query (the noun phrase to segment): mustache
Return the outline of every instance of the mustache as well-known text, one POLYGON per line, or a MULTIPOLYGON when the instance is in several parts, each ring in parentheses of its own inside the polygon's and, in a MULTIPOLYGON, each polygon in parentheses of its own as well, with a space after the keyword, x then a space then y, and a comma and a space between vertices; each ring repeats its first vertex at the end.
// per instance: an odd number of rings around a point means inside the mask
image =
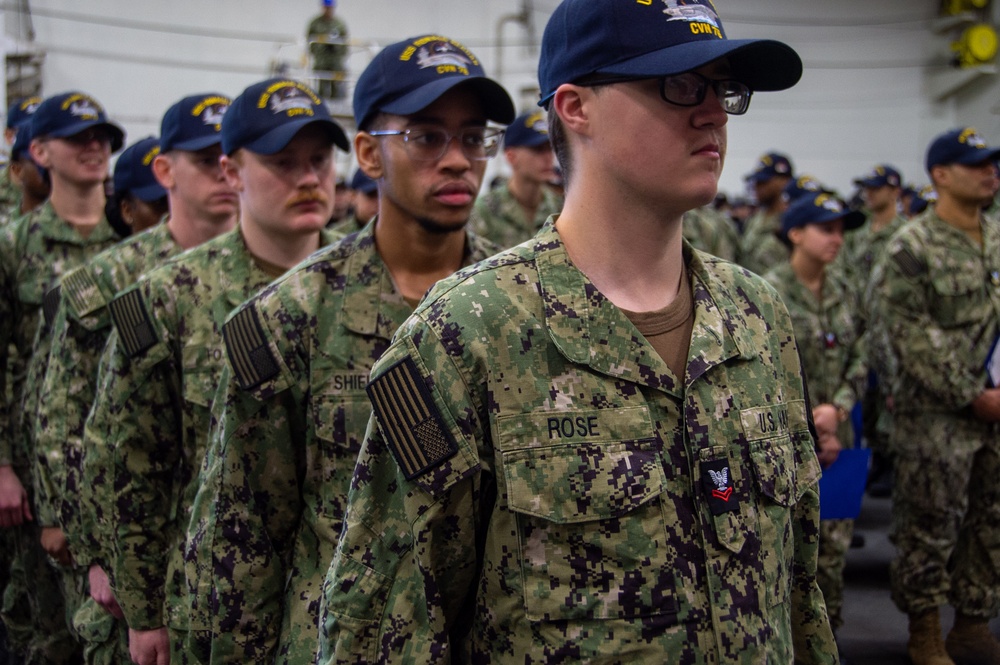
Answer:
POLYGON ((311 190, 296 194, 287 204, 288 207, 292 207, 304 203, 311 203, 316 202, 324 204, 328 204, 331 198, 318 190, 311 190))

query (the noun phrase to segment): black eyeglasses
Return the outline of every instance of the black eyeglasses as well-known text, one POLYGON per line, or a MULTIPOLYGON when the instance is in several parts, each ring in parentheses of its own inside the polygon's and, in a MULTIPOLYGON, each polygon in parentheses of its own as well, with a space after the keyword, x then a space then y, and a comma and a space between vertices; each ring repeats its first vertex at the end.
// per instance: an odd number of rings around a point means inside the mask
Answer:
POLYGON ((703 102, 710 87, 714 90, 726 113, 732 115, 743 115, 748 109, 752 93, 749 87, 738 81, 726 79, 719 80, 711 79, 696 72, 687 72, 679 74, 656 77, 600 77, 584 80, 578 85, 591 86, 651 79, 656 78, 659 84, 660 95, 663 100, 674 105, 685 107, 697 106, 703 102))
POLYGON ((452 139, 458 138, 463 153, 468 159, 476 161, 490 159, 496 155, 505 130, 498 128, 473 128, 465 129, 456 134, 452 134, 440 128, 424 127, 416 127, 403 130, 382 130, 369 132, 370 135, 378 137, 401 136, 406 150, 412 159, 423 161, 436 161, 445 155, 452 139))

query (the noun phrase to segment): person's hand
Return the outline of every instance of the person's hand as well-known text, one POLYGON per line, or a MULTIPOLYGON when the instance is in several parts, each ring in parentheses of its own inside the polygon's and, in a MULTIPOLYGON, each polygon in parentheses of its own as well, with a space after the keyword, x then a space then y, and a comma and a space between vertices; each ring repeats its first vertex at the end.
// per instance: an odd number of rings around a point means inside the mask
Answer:
POLYGON ((33 519, 28 500, 27 493, 13 469, 11 465, 1 465, 0 470, 0 527, 7 528, 17 526, 33 519))
POLYGON ((820 436, 818 443, 819 447, 818 458, 821 465, 824 468, 828 467, 836 461, 842 448, 842 446, 836 434, 827 434, 820 436))
POLYGON ((72 557, 69 549, 68 542, 60 527, 42 527, 40 540, 42 547, 50 557, 63 566, 70 566, 72 563, 72 557))
POLYGON ((128 634, 130 655, 133 662, 139 665, 169 665, 170 660, 169 649, 169 640, 166 627, 149 630, 139 630, 129 629, 128 634))
POLYGON ((104 570, 99 565, 95 564, 89 568, 88 575, 90 590, 90 594, 94 601, 113 616, 119 619, 123 619, 124 615, 112 591, 108 577, 104 570))
POLYGON ((837 431, 840 421, 838 410, 833 404, 821 404, 813 409, 812 413, 818 436, 821 439, 826 436, 836 436, 837 431))
POLYGON ((983 391, 971 404, 974 415, 979 419, 988 422, 1000 422, 1000 388, 991 388, 983 391))

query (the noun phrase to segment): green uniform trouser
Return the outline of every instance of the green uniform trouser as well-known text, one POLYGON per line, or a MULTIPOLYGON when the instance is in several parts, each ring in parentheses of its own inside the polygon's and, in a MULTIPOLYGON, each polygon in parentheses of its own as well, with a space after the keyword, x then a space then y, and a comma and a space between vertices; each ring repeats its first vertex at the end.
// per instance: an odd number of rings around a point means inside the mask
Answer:
POLYGON ((13 556, 8 584, 5 590, 0 614, 7 628, 11 651, 22 656, 26 665, 57 665, 78 662, 81 656, 80 646, 73 636, 66 619, 66 610, 59 573, 51 563, 40 545, 40 529, 32 522, 8 530, 13 556))
POLYGON ((119 620, 98 604, 88 594, 73 614, 73 627, 83 645, 84 661, 87 665, 130 665, 132 661, 129 654, 127 625, 124 620, 119 620))
POLYGON ((854 519, 830 519, 820 521, 820 535, 817 568, 817 582, 824 596, 831 626, 835 632, 843 624, 842 611, 844 592, 844 572, 846 557, 853 535, 854 519))
POLYGON ((896 455, 896 477, 893 490, 893 521, 891 538, 899 552, 891 567, 892 597, 900 610, 909 614, 920 614, 949 603, 965 615, 985 619, 995 618, 1000 607, 1000 433, 997 426, 972 419, 941 414, 896 415, 891 446, 896 455))

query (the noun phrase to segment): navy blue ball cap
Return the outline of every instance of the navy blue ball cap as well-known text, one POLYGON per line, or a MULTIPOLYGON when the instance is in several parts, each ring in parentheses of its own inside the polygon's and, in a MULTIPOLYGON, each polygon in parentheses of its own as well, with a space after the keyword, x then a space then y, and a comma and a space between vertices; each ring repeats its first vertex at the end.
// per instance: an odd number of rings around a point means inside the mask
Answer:
POLYGON ((544 31, 538 73, 541 95, 540 105, 546 106, 560 84, 575 82, 595 74, 637 78, 666 76, 690 71, 723 57, 728 57, 732 72, 730 77, 760 91, 781 90, 793 86, 801 78, 802 64, 798 55, 789 45, 773 40, 729 40, 711 0, 654 0, 639 2, 596 0, 564 0, 553 13, 544 31))
POLYGON ((231 103, 231 99, 218 93, 204 93, 183 98, 166 111, 161 121, 160 148, 165 153, 172 150, 197 151, 220 143, 222 120, 231 103))
POLYGON ((801 197, 790 205, 782 216, 782 223, 781 234, 786 237, 788 232, 792 229, 810 224, 820 224, 842 219, 845 231, 855 229, 863 225, 865 221, 865 215, 859 211, 848 209, 840 199, 827 193, 819 193, 813 195, 801 197))
POLYGON ((377 191, 377 182, 370 177, 360 169, 357 169, 354 174, 350 183, 350 187, 352 190, 359 191, 366 194, 370 194, 377 191))
POLYGON ((774 152, 770 152, 761 156, 753 171, 743 178, 750 183, 764 182, 778 176, 784 176, 793 177, 793 170, 791 162, 789 158, 781 153, 774 152))
POLYGON ((428 107, 450 90, 461 85, 473 91, 481 100, 487 119, 507 125, 515 118, 515 110, 511 98, 501 85, 487 76, 478 58, 461 43, 441 35, 424 35, 407 39, 387 46, 370 62, 356 83, 353 100, 354 115, 358 126, 363 128, 379 112, 401 115, 411 115, 428 107))
POLYGON ((346 152, 351 148, 344 130, 333 119, 326 105, 310 87, 301 82, 285 78, 273 78, 249 86, 232 102, 222 121, 221 136, 222 152, 228 156, 242 147, 257 154, 270 155, 283 150, 297 133, 307 126, 318 125, 327 130, 334 145, 346 152))
POLYGON ((548 124, 546 114, 540 111, 518 115, 511 124, 505 129, 504 142, 504 147, 534 147, 549 143, 548 124))
POLYGON ((43 100, 37 96, 18 98, 9 106, 6 121, 6 128, 13 129, 29 120, 43 100))
POLYGON ((22 122, 14 128, 15 132, 15 140, 11 149, 11 159, 19 159, 22 155, 27 153, 32 138, 31 129, 31 124, 30 119, 22 122))
POLYGON ((164 197, 168 194, 155 178, 152 167, 153 160, 161 152, 161 145, 158 138, 150 136, 138 141, 126 148, 118 158, 115 165, 113 176, 114 191, 119 194, 128 193, 143 201, 154 201, 164 197))
POLYGON ((823 185, 815 177, 808 175, 802 175, 789 181, 784 188, 782 195, 787 202, 792 203, 804 196, 812 195, 822 193, 831 194, 835 193, 823 185))
POLYGON ((875 166, 871 172, 862 178, 858 178, 853 181, 856 185, 866 188, 879 188, 885 186, 898 187, 902 187, 902 178, 900 172, 890 165, 883 164, 875 166))
POLYGON ((926 168, 929 173, 934 166, 951 164, 976 165, 988 161, 996 161, 1000 155, 1000 148, 991 148, 987 146, 984 140, 978 133, 975 128, 967 127, 945 132, 934 139, 928 149, 926 157, 926 168))
POLYGON ((117 152, 124 143, 125 133, 118 125, 109 121, 102 106, 92 97, 84 93, 75 91, 58 94, 43 100, 31 117, 33 138, 67 138, 95 127, 104 127, 110 134, 112 152, 117 152))

